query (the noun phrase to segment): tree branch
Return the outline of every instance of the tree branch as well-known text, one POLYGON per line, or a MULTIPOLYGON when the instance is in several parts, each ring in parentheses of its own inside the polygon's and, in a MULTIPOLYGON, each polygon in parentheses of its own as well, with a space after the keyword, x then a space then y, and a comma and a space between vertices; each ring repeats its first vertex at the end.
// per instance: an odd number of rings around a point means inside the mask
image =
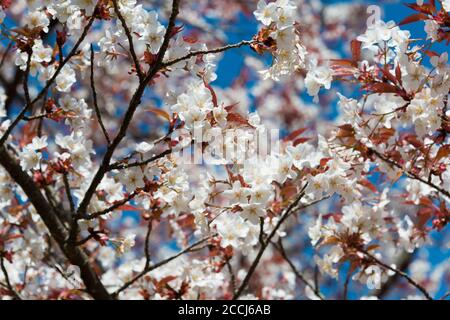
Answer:
POLYGON ((199 240, 181 251, 175 255, 161 261, 153 265, 146 268, 137 275, 123 285, 113 293, 113 297, 117 297, 121 292, 125 290, 130 286, 149 272, 168 263, 177 258, 191 251, 197 246, 202 243, 206 242, 208 240, 214 236, 209 236, 199 240))
POLYGON ((291 211, 295 209, 303 196, 304 196, 304 191, 307 184, 302 188, 302 190, 295 200, 290 204, 282 214, 280 219, 267 238, 263 245, 261 245, 260 249, 244 279, 242 283, 235 294, 234 293, 233 299, 238 299, 242 293, 246 288, 261 258, 271 240, 275 235, 278 230, 284 222, 290 215, 291 211))
POLYGON ((247 45, 250 45, 256 41, 253 40, 244 40, 238 43, 232 44, 231 44, 216 48, 212 49, 201 50, 193 51, 189 53, 184 56, 177 58, 168 61, 163 64, 163 67, 168 67, 177 63, 191 58, 195 56, 209 54, 214 53, 218 53, 226 51, 230 49, 237 48, 247 45))
POLYGON ((274 247, 279 251, 285 261, 287 262, 291 269, 299 280, 304 283, 305 286, 310 288, 320 300, 324 300, 324 299, 320 291, 320 289, 309 283, 303 275, 299 272, 294 264, 290 259, 287 254, 284 248, 282 241, 282 239, 280 238, 277 245, 273 242, 274 247))
POLYGON ((387 269, 405 278, 409 283, 415 287, 429 300, 433 300, 433 299, 430 295, 426 290, 426 289, 416 282, 408 275, 404 272, 388 265, 378 259, 368 252, 366 251, 360 251, 363 253, 372 260, 372 261, 386 269, 387 269))
POLYGON ((109 146, 111 143, 108 133, 103 123, 101 113, 98 104, 97 92, 96 92, 94 76, 94 51, 93 46, 91 43, 90 50, 90 60, 91 64, 90 67, 90 82, 93 98, 94 109, 96 113, 97 119, 105 137, 109 146))
MULTIPOLYGON (((400 275, 396 273, 396 274, 391 277, 382 285, 380 289, 376 290, 372 295, 376 296, 379 298, 381 298, 388 294, 391 288, 394 287, 400 277, 400 275)), ((403 252, 400 257, 395 263, 399 270, 404 272, 406 270, 413 260, 413 254, 407 252, 403 252)))
POLYGON ((109 170, 114 170, 116 169, 121 170, 134 167, 142 166, 155 161, 163 157, 172 153, 172 149, 167 149, 159 154, 152 157, 148 159, 143 161, 135 162, 129 164, 117 162, 109 166, 109 170))
POLYGON ((117 1, 118 0, 113 0, 112 3, 113 1, 114 10, 119 19, 120 20, 125 33, 128 39, 130 52, 135 66, 138 77, 141 81, 143 80, 144 76, 143 72, 142 72, 140 64, 135 51, 132 35, 123 16, 120 11, 117 1))
POLYGON ((0 146, 0 163, 5 169, 11 177, 23 190, 29 200, 33 205, 47 227, 51 235, 67 258, 71 263, 79 267, 81 277, 86 287, 87 292, 95 299, 107 300, 112 299, 91 266, 87 255, 83 250, 67 242, 68 233, 58 218, 56 213, 44 197, 38 187, 33 180, 27 173, 23 171, 19 164, 14 160, 4 146, 0 146))
POLYGON ((438 186, 427 180, 422 178, 416 174, 406 170, 401 165, 396 162, 392 160, 387 158, 383 155, 377 151, 373 149, 370 149, 373 153, 375 155, 383 161, 401 170, 408 178, 417 180, 429 186, 439 192, 445 196, 449 199, 450 199, 450 192, 438 186))
MULTIPOLYGON (((111 206, 101 211, 96 212, 89 215, 85 217, 83 217, 83 219, 88 220, 92 220, 109 213, 119 208, 134 198, 137 194, 135 191, 131 193, 128 196, 123 199, 116 202, 111 206)), ((81 215, 79 218, 82 219, 81 215)))
POLYGON ((10 281, 9 276, 4 263, 4 258, 3 253, 0 252, 0 264, 2 272, 4 276, 6 282, 6 286, 11 295, 17 300, 22 300, 20 296, 14 288, 11 282, 10 281))

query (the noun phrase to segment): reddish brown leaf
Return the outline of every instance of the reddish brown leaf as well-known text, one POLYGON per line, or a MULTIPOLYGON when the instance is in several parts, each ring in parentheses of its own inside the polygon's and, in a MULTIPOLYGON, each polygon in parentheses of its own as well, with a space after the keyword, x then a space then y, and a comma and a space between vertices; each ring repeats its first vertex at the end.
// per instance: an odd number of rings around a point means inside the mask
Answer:
POLYGON ((429 4, 424 4, 421 6, 415 3, 408 3, 410 4, 405 4, 405 5, 414 10, 425 14, 433 14, 435 11, 435 7, 429 4))
POLYGON ((306 128, 301 128, 299 129, 294 131, 284 138, 284 141, 289 141, 293 140, 297 137, 303 133, 308 129, 306 128))
POLYGON ((377 93, 399 93, 399 92, 398 88, 393 85, 386 83, 377 83, 370 86, 369 87, 370 90, 377 93))
POLYGON ((435 162, 439 162, 440 160, 449 156, 450 156, 450 145, 444 145, 442 146, 441 146, 435 158, 435 162))
POLYGON ((211 93, 213 106, 217 108, 218 106, 218 101, 217 96, 214 90, 210 84, 206 82, 206 81, 203 77, 203 81, 205 86, 210 92, 211 93))
POLYGON ((362 179, 359 183, 370 190, 375 193, 378 193, 378 191, 376 187, 368 180, 366 179, 362 179))
POLYGON ((360 61, 361 55, 361 42, 355 39, 351 41, 351 46, 352 60, 355 62, 360 61))
POLYGON ((155 108, 150 108, 146 110, 149 111, 157 115, 162 117, 168 121, 170 122, 171 118, 169 114, 165 111, 161 109, 155 108))
POLYGON ((423 20, 425 20, 429 19, 427 15, 422 13, 419 13, 411 15, 404 19, 399 23, 399 26, 408 24, 423 20))

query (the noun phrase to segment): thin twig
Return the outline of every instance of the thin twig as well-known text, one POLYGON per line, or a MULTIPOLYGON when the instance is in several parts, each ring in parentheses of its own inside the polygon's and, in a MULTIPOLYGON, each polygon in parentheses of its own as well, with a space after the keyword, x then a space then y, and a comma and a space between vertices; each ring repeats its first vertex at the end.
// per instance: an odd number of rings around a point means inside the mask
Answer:
POLYGON ((348 288, 350 283, 352 272, 350 267, 349 269, 346 276, 344 284, 344 289, 343 296, 344 300, 348 300, 348 288))
POLYGON ((230 282, 231 288, 233 295, 236 293, 237 286, 236 283, 236 277, 234 273, 233 269, 230 262, 231 258, 230 256, 230 258, 226 260, 226 264, 228 271, 230 275, 230 282))
POLYGON ((74 201, 72 196, 69 182, 67 173, 64 173, 63 176, 63 181, 66 193, 67 198, 69 203, 71 213, 73 214, 75 210, 75 206, 74 201))
POLYGON ((280 219, 267 238, 263 245, 260 246, 260 249, 257 254, 245 277, 237 291, 234 295, 232 299, 238 299, 242 293, 246 288, 262 256, 271 240, 275 235, 278 230, 284 222, 289 216, 292 210, 296 208, 301 199, 304 195, 304 190, 307 184, 302 189, 302 190, 297 197, 286 209, 282 214, 280 219))
POLYGON ((113 0, 112 3, 113 1, 114 10, 119 19, 120 20, 125 33, 128 39, 130 52, 134 63, 135 65, 136 71, 138 76, 141 81, 143 80, 144 76, 143 72, 142 72, 140 64, 135 51, 132 35, 123 16, 120 11, 117 1, 118 0, 113 0))
POLYGON ((31 103, 31 99, 30 98, 28 82, 30 71, 31 65, 31 61, 32 53, 29 53, 27 58, 25 74, 23 80, 23 87, 25 98, 26 103, 27 105, 31 103))
POLYGON ((12 284, 10 281, 10 279, 4 263, 4 258, 3 253, 0 253, 0 263, 1 269, 3 273, 6 283, 7 288, 10 293, 15 299, 20 300, 21 300, 21 298, 19 294, 14 289, 12 284))
POLYGON ((49 113, 42 113, 37 115, 31 116, 25 116, 24 115, 23 120, 28 121, 30 121, 42 119, 47 117, 51 114, 49 113))
POLYGON ((164 63, 162 67, 168 67, 177 63, 191 58, 195 56, 209 54, 214 53, 218 53, 226 51, 230 49, 237 48, 247 45, 251 45, 254 41, 243 40, 243 41, 233 44, 226 45, 218 48, 202 50, 192 51, 184 56, 170 60, 164 63))
POLYGON ((149 220, 144 245, 145 263, 145 269, 149 268, 150 266, 151 261, 150 246, 150 237, 153 227, 153 221, 151 217, 149 220))
POLYGON ((408 178, 417 180, 427 185, 436 190, 447 197, 449 200, 450 198, 450 192, 438 186, 427 180, 422 178, 416 174, 407 170, 404 169, 403 166, 392 160, 387 158, 383 155, 377 151, 373 149, 370 149, 370 151, 382 160, 388 163, 392 166, 396 167, 402 171, 408 178))
POLYGON ((121 170, 136 167, 148 164, 153 162, 163 157, 172 153, 172 149, 167 149, 159 154, 152 157, 148 159, 143 161, 135 162, 129 164, 118 162, 115 163, 110 165, 108 170, 116 170, 114 169, 121 170))
POLYGON ((388 265, 378 259, 374 256, 368 252, 364 250, 365 251, 360 251, 363 253, 368 257, 374 262, 386 269, 387 269, 405 278, 409 283, 415 287, 429 300, 433 300, 433 299, 430 294, 426 291, 426 289, 415 281, 408 275, 404 272, 388 265))
POLYGON ((107 131, 102 120, 102 118, 100 110, 98 104, 97 92, 96 91, 94 73, 94 51, 93 46, 91 43, 90 50, 90 82, 93 98, 94 109, 96 113, 97 119, 105 137, 107 141, 108 145, 110 145, 111 141, 107 131))
POLYGON ((310 283, 309 282, 298 270, 294 264, 290 259, 287 254, 284 248, 281 237, 280 239, 279 237, 278 244, 277 246, 274 242, 273 244, 275 248, 279 251, 285 261, 287 262, 291 269, 299 280, 307 287, 311 289, 320 300, 324 300, 319 288, 316 287, 310 283))
POLYGON ((0 70, 4 64, 4 63, 9 52, 13 45, 13 41, 12 40, 8 43, 7 47, 4 52, 1 59, 0 64, 0 70))
POLYGON ((115 202, 114 203, 113 205, 103 210, 96 212, 84 217, 78 216, 79 219, 90 220, 92 220, 107 214, 119 208, 134 198, 138 193, 134 191, 133 192, 123 199, 115 202))
POLYGON ((211 238, 213 236, 209 236, 199 240, 193 244, 184 249, 178 253, 153 265, 146 268, 130 280, 128 281, 124 284, 112 294, 114 296, 112 297, 117 297, 121 292, 125 290, 130 286, 149 272, 168 263, 177 258, 191 251, 197 246, 200 244, 205 242, 211 238))

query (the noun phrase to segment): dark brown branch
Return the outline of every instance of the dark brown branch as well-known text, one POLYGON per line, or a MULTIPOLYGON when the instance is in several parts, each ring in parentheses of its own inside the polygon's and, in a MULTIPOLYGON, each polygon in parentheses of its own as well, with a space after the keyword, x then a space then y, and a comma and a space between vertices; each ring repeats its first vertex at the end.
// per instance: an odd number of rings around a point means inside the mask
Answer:
POLYGON ((31 60, 32 54, 31 52, 28 56, 26 64, 26 68, 24 77, 23 82, 23 87, 25 98, 26 103, 28 106, 31 102, 29 91, 28 81, 29 77, 30 70, 31 64, 31 60))
POLYGON ((101 299, 108 300, 112 298, 104 287, 99 278, 91 266, 87 255, 83 250, 66 242, 68 237, 68 233, 63 225, 57 216, 58 215, 43 196, 39 188, 28 174, 24 172, 16 160, 14 160, 5 147, 0 146, 0 163, 9 174, 14 181, 23 189, 29 200, 33 205, 45 224, 51 235, 67 258, 71 264, 78 266, 80 270, 80 275, 86 287, 87 292, 95 299, 101 299))
POLYGON ((150 237, 153 227, 153 220, 150 218, 147 229, 146 237, 145 238, 144 245, 145 263, 145 269, 149 268, 150 266, 151 261, 150 246, 150 237))
POLYGON ((231 44, 216 48, 212 49, 202 50, 193 51, 189 53, 184 56, 171 60, 170 60, 163 64, 163 67, 168 67, 177 63, 191 58, 195 56, 209 54, 214 53, 218 53, 226 51, 230 49, 237 48, 247 45, 250 45, 255 42, 253 41, 244 40, 238 43, 232 44, 231 44))
POLYGON ((347 272, 347 273, 344 284, 343 298, 344 300, 348 300, 348 290, 351 278, 352 272, 351 267, 347 272))
POLYGON ((125 19, 121 13, 118 5, 117 0, 113 0, 112 3, 113 1, 114 10, 119 19, 121 23, 125 33, 128 39, 129 44, 129 48, 136 70, 138 76, 141 81, 144 79, 144 75, 141 69, 141 67, 135 51, 133 40, 131 32, 126 23, 125 19))
POLYGON ((324 300, 319 288, 316 287, 310 283, 309 282, 298 270, 294 264, 290 259, 287 254, 284 248, 282 241, 282 239, 280 238, 277 245, 274 243, 275 248, 279 251, 283 258, 288 264, 296 276, 305 286, 310 288, 320 300, 324 300))
POLYGON ((90 50, 90 84, 92 92, 93 98, 94 109, 96 113, 97 119, 100 126, 107 141, 108 145, 112 144, 108 134, 108 133, 103 123, 101 113, 98 104, 97 92, 96 91, 94 75, 94 51, 93 46, 91 43, 90 50))
POLYGON ((47 117, 51 114, 49 113, 44 113, 40 114, 32 116, 25 116, 24 115, 23 120, 28 121, 30 121, 42 119, 47 117))
POLYGON ((388 265, 378 259, 368 252, 366 251, 360 251, 363 253, 375 263, 386 269, 391 271, 401 276, 407 280, 411 285, 415 287, 429 300, 433 300, 433 299, 424 287, 423 287, 415 281, 408 275, 404 272, 388 265))
MULTIPOLYGON (((133 192, 123 199, 116 202, 111 206, 101 211, 96 212, 89 215, 83 218, 83 219, 88 220, 92 220, 109 213, 119 208, 134 198, 137 194, 137 192, 133 192)), ((80 219, 83 217, 79 217, 80 219)))
POLYGON ((442 296, 439 300, 446 300, 449 296, 450 298, 450 292, 448 292, 442 296))
POLYGON ((21 300, 21 298, 20 296, 14 288, 11 282, 10 283, 10 279, 4 263, 4 258, 3 253, 0 252, 0 264, 2 272, 4 276, 6 282, 6 286, 11 295, 17 300, 21 300))
POLYGON ((0 70, 3 66, 5 61, 8 54, 10 50, 13 46, 13 41, 11 40, 8 44, 4 52, 3 53, 0 63, 0 70))
POLYGON ((231 258, 230 258, 226 260, 226 264, 228 271, 230 275, 230 284, 233 295, 236 293, 237 286, 236 283, 236 277, 230 262, 231 258))
POLYGON ((172 149, 167 149, 159 154, 152 157, 146 160, 132 163, 128 164, 119 162, 112 164, 109 166, 109 170, 112 170, 116 169, 121 170, 129 168, 136 167, 148 164, 157 160, 163 157, 172 153, 172 149))
MULTIPOLYGON (((401 278, 399 274, 396 273, 396 274, 391 277, 382 285, 380 289, 376 290, 373 294, 370 295, 377 296, 378 298, 382 298, 389 293, 389 292, 395 285, 400 278, 401 278)), ((409 266, 413 260, 413 253, 403 252, 395 263, 395 264, 399 270, 404 272, 409 266)))
POLYGON ((67 198, 69 203, 70 209, 71 214, 73 214, 75 210, 75 208, 74 201, 72 197, 70 185, 68 180, 68 176, 67 173, 64 173, 63 176, 63 181, 66 193, 67 198))
POLYGON ((439 192, 445 196, 449 199, 450 199, 450 192, 434 184, 426 179, 421 178, 421 177, 414 173, 404 169, 403 166, 392 160, 387 158, 383 155, 377 151, 373 149, 370 149, 374 155, 375 155, 383 161, 401 170, 408 178, 417 180, 429 186, 439 192))

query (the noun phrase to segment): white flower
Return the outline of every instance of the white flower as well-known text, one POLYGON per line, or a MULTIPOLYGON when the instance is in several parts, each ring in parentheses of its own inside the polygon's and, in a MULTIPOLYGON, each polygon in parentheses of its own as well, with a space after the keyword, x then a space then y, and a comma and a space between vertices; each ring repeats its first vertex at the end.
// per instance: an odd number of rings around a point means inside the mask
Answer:
POLYGON ((439 70, 443 70, 447 68, 448 57, 448 53, 446 51, 439 56, 440 57, 436 56, 431 57, 430 62, 433 66, 439 70))
POLYGON ((285 5, 287 6, 280 7, 276 12, 275 21, 277 25, 277 28, 281 29, 283 28, 292 26, 294 23, 294 13, 296 8, 297 7, 289 5, 285 5))
POLYGON ((44 47, 42 40, 38 39, 39 40, 35 40, 32 50, 33 51, 32 60, 39 63, 43 62, 47 62, 47 63, 51 61, 52 57, 53 49, 44 47))
POLYGON ((145 186, 144 180, 144 176, 140 167, 133 167, 123 171, 119 176, 119 179, 121 183, 125 185, 127 192, 131 192, 138 188, 141 188, 145 186))
POLYGON ((426 20, 424 29, 427 34, 427 39, 429 39, 433 42, 438 41, 439 39, 439 33, 438 35, 439 28, 440 28, 438 23, 434 20, 426 20))
POLYGON ((74 5, 78 6, 80 9, 85 10, 86 14, 86 15, 90 16, 93 14, 97 1, 95 0, 73 0, 72 3, 74 5))
POLYGON ((325 174, 318 174, 318 175, 311 177, 308 178, 308 185, 305 190, 305 194, 312 199, 320 199, 324 194, 328 192, 329 187, 328 178, 325 174))
POLYGON ((218 232, 222 238, 221 245, 224 248, 230 245, 235 248, 239 248, 243 239, 248 235, 250 229, 248 225, 239 215, 235 214, 222 214, 219 218, 215 223, 218 232))
POLYGON ((243 203, 247 203, 248 201, 248 197, 250 194, 250 190, 251 189, 242 187, 239 181, 234 181, 233 185, 231 190, 224 190, 223 195, 227 197, 232 205, 237 204, 243 203))
POLYGON ((308 232, 309 238, 310 236, 312 246, 315 246, 319 241, 322 237, 322 216, 320 215, 313 226, 309 228, 308 232))
POLYGON ((42 157, 42 156, 40 152, 36 152, 34 148, 30 145, 26 145, 23 149, 20 155, 20 164, 23 170, 26 171, 32 169, 37 169, 39 166, 40 161, 42 157))
POLYGON ((220 127, 222 127, 226 126, 228 113, 223 105, 218 107, 213 109, 213 114, 214 118, 217 122, 220 127))
POLYGON ((444 0, 442 1, 442 5, 443 9, 447 12, 450 12, 450 0, 444 0))
POLYGON ((257 3, 257 8, 258 9, 253 12, 257 20, 258 20, 262 23, 267 26, 269 26, 274 19, 275 17, 277 7, 275 3, 272 2, 268 4, 263 0, 259 0, 258 5, 257 3))
POLYGON ((321 87, 323 87, 326 89, 330 89, 332 80, 332 73, 330 68, 325 66, 321 66, 319 67, 315 67, 310 70, 307 75, 305 79, 305 85, 307 89, 308 94, 313 97, 315 102, 319 101, 318 100, 318 94, 321 87))
POLYGON ((136 151, 140 153, 144 154, 150 151, 154 148, 154 144, 152 143, 142 142, 136 145, 136 151))
POLYGON ((450 190, 450 168, 449 168, 442 174, 443 186, 444 190, 450 190))
POLYGON ((48 26, 50 23, 46 13, 42 11, 33 11, 28 15, 27 19, 28 25, 32 28, 36 28, 40 27, 46 34, 48 31, 48 26))
POLYGON ((158 25, 153 25, 149 26, 146 33, 144 37, 150 48, 150 52, 153 54, 159 53, 158 52, 162 44, 164 39, 165 29, 163 26, 158 23, 158 25))
POLYGON ((79 30, 82 28, 83 16, 82 12, 75 7, 71 7, 74 8, 72 13, 68 16, 66 23, 68 29, 71 30, 79 30))
POLYGON ((37 136, 33 138, 32 141, 31 145, 34 150, 38 150, 46 148, 48 144, 47 143, 47 136, 37 137, 37 136))
POLYGON ((121 254, 123 254, 131 249, 135 244, 135 239, 136 235, 135 234, 132 234, 128 235, 124 238, 119 240, 119 246, 117 247, 117 251, 121 254))
POLYGON ((72 86, 76 81, 76 77, 75 72, 71 67, 66 64, 61 70, 55 80, 56 82, 56 89, 61 92, 69 92, 72 86))
POLYGON ((266 215, 266 211, 262 205, 258 203, 252 203, 248 204, 240 204, 240 207, 244 210, 241 212, 241 216, 249 221, 254 224, 259 224, 260 222, 260 218, 265 216, 266 215))

